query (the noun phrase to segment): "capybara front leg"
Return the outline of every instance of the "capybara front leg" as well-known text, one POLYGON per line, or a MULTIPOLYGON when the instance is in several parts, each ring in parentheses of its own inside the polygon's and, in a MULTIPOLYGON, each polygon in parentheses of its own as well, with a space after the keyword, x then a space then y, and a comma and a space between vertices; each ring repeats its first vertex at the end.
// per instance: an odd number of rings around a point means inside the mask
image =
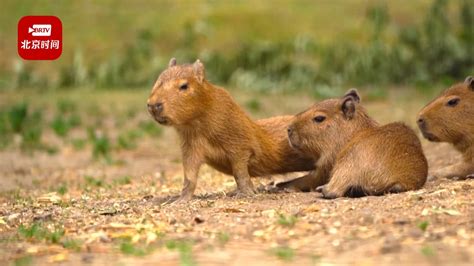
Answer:
POLYGON ((199 170, 202 163, 200 159, 194 158, 189 158, 184 160, 183 164, 184 170, 184 175, 183 188, 181 194, 182 195, 178 198, 177 202, 184 202, 189 201, 192 197, 196 188, 199 170))
POLYGON ((237 196, 238 194, 249 195, 254 195, 255 191, 250 176, 248 172, 248 166, 247 161, 238 161, 233 164, 233 173, 237 186, 237 196))

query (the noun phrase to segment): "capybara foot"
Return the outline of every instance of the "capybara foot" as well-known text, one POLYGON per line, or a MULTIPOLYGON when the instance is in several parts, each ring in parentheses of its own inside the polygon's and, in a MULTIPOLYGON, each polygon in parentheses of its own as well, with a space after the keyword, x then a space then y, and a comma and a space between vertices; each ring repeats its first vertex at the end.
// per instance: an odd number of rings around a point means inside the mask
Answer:
POLYGON ((467 175, 466 178, 469 179, 474 179, 474 172, 473 174, 467 175))
POLYGON ((329 191, 327 183, 326 185, 323 185, 316 188, 316 192, 318 192, 322 194, 322 198, 327 199, 334 199, 338 197, 337 193, 336 193, 329 191))
POLYGON ((172 203, 173 205, 177 204, 175 205, 186 203, 190 201, 193 197, 192 194, 184 194, 186 195, 182 195, 179 197, 174 201, 172 203))
POLYGON ((244 189, 246 190, 238 189, 238 188, 234 190, 228 193, 227 192, 227 196, 238 198, 243 198, 255 195, 257 193, 252 189, 244 189))

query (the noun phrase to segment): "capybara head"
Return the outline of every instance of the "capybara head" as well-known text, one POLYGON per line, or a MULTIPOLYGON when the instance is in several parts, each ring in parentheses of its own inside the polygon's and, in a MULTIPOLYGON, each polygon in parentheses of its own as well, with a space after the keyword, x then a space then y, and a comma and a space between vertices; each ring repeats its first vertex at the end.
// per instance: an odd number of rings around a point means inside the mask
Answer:
POLYGON ((165 125, 171 125, 178 126, 190 123, 194 119, 200 116, 206 110, 206 106, 209 98, 208 93, 208 88, 206 85, 204 65, 198 60, 193 64, 176 65, 176 59, 172 58, 169 63, 168 68, 161 73, 154 85, 147 102, 149 112, 158 123, 165 125))
POLYGON ((291 146, 308 154, 324 154, 331 151, 336 152, 358 131, 371 125, 375 122, 367 116, 365 109, 359 105, 360 101, 360 97, 356 89, 350 89, 341 99, 329 99, 315 104, 304 112, 297 114, 293 122, 288 129, 288 133, 289 141, 291 146))
POLYGON ((467 77, 463 83, 456 84, 446 90, 439 96, 423 108, 420 112, 417 119, 417 123, 424 137, 430 141, 455 143, 455 145, 463 142, 468 138, 472 139, 474 132, 474 77, 467 77))

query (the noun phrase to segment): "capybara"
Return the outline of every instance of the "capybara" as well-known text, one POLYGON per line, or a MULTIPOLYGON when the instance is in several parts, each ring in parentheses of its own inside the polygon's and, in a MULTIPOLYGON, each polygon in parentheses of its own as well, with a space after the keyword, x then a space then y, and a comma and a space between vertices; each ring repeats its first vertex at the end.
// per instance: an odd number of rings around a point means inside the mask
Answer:
POLYGON ((433 173, 434 177, 452 178, 457 177, 462 179, 474 177, 474 77, 468 76, 463 83, 459 83, 452 86, 443 92, 435 99, 423 108, 420 112, 417 119, 417 123, 424 137, 430 141, 451 143, 457 150, 463 154, 463 161, 458 163, 441 169, 433 173))
POLYGON ((356 89, 351 89, 340 99, 331 99, 323 101, 314 105, 307 110, 297 115, 288 130, 289 140, 292 146, 306 154, 315 154, 317 159, 316 172, 321 178, 326 177, 330 181, 325 185, 321 186, 316 190, 322 193, 324 198, 332 198, 348 196, 380 195, 386 193, 399 192, 418 189, 424 185, 427 177, 428 165, 419 140, 412 129, 401 123, 392 123, 382 126, 369 117, 365 109, 359 105, 360 97, 356 89))
POLYGON ((202 164, 206 163, 221 172, 234 176, 237 186, 237 193, 243 195, 250 195, 255 193, 250 177, 301 171, 313 170, 315 165, 313 157, 305 156, 290 147, 287 138, 287 129, 294 116, 282 116, 259 120, 255 122, 237 105, 227 91, 210 83, 206 78, 204 65, 198 60, 193 64, 178 65, 173 57, 166 69, 160 75, 154 86, 147 102, 149 112, 159 124, 174 127, 180 137, 184 172, 184 186, 179 201, 186 201, 191 199, 196 187, 199 169, 202 164))

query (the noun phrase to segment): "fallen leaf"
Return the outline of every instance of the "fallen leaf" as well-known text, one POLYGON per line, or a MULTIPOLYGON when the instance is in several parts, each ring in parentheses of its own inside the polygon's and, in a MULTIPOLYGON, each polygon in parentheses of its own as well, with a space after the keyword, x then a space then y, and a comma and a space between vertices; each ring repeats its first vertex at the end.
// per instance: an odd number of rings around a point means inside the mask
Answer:
POLYGON ((225 208, 221 210, 222 212, 229 213, 242 213, 246 211, 242 209, 230 208, 225 208))
POLYGON ((62 262, 66 260, 67 260, 68 256, 68 253, 66 252, 62 252, 64 253, 60 253, 49 257, 48 260, 50 263, 57 262, 62 262))
POLYGON ((61 196, 60 198, 57 194, 57 192, 53 192, 45 194, 41 196, 36 200, 40 203, 49 203, 56 204, 60 202, 61 202, 61 196))
POLYGON ((458 211, 454 209, 449 209, 439 208, 437 209, 436 209, 431 210, 435 213, 442 213, 447 214, 453 216, 461 216, 459 215, 463 214, 458 211))

